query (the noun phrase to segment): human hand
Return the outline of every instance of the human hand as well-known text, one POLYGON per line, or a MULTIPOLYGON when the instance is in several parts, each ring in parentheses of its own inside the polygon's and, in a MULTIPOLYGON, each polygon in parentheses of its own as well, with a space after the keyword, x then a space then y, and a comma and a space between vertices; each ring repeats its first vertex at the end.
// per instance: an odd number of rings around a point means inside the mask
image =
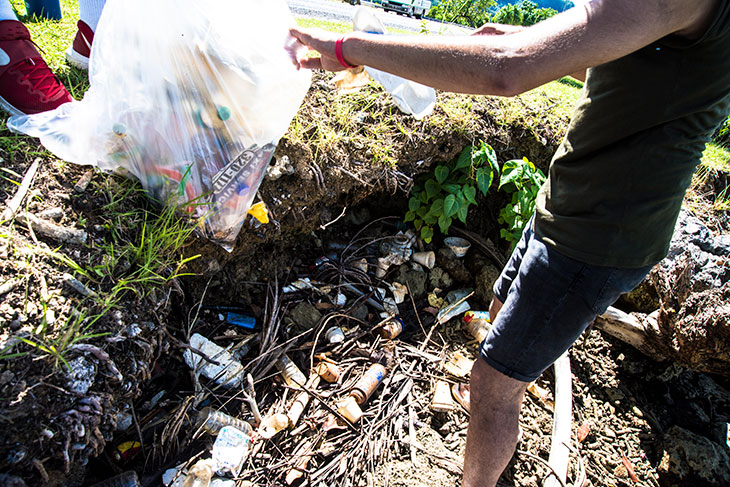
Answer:
POLYGON ((524 30, 524 26, 517 26, 505 24, 490 23, 486 23, 474 31, 471 35, 501 35, 510 34, 524 30))
POLYGON ((333 33, 318 29, 307 29, 291 28, 289 32, 293 41, 287 44, 287 49, 293 62, 298 69, 302 68, 309 69, 324 69, 330 71, 341 71, 346 68, 341 64, 337 58, 335 48, 337 40, 343 35, 333 33), (308 57, 308 51, 316 51, 321 55, 318 57, 308 57))

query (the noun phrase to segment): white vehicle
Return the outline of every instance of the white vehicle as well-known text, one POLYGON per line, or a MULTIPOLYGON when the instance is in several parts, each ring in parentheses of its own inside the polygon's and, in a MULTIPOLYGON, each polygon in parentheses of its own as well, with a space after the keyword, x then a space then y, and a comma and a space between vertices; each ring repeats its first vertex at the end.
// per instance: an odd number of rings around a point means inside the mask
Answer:
POLYGON ((431 0, 383 0, 382 5, 385 11, 393 11, 407 15, 419 19, 429 11, 431 7, 431 0))

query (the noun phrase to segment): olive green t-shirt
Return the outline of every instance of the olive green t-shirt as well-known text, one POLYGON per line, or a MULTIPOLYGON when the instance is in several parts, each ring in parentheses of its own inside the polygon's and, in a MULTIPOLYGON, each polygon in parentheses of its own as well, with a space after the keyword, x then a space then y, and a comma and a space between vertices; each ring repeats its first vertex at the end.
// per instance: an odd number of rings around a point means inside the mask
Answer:
POLYGON ((620 267, 640 267, 656 263, 666 255, 684 195, 710 135, 730 112, 730 1, 722 1, 712 24, 701 38, 693 40, 670 36, 622 58, 590 69, 566 136, 551 162, 548 179, 538 195, 536 207, 535 230, 536 236, 566 255, 589 264, 620 267))

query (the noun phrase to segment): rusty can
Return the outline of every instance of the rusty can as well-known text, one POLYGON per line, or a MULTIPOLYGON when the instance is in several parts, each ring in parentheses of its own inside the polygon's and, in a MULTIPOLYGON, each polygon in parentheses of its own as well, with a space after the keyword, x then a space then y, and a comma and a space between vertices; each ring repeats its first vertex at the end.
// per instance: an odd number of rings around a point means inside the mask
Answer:
POLYGON ((350 392, 350 395, 354 398, 358 405, 364 404, 382 381, 387 372, 385 367, 378 363, 376 363, 371 365, 368 369, 360 378, 350 392))
POLYGON ((395 338, 401 334, 404 327, 404 323, 402 319, 397 317, 394 317, 389 320, 379 328, 376 331, 378 335, 385 339, 391 340, 395 338))

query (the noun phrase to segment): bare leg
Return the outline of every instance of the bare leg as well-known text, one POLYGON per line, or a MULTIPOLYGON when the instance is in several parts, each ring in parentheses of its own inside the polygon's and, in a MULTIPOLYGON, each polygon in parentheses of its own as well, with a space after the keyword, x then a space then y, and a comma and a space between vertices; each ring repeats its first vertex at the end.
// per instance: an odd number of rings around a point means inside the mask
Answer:
MULTIPOLYGON (((519 413, 527 383, 510 378, 494 369, 482 360, 477 359, 471 373, 470 390, 470 420, 468 429, 462 487, 493 487, 510 460, 515 448, 519 433, 519 413)), ((494 297, 489 307, 490 315, 493 322, 503 303, 494 297)))
POLYGON ((468 428, 462 487, 493 487, 510 460, 518 440, 519 430, 518 418, 523 396, 528 384, 508 377, 494 369, 481 359, 477 359, 471 373, 470 390, 470 419, 468 428))
POLYGON ((489 312, 490 318, 493 323, 497 316, 497 315, 501 309, 503 304, 496 296, 492 298, 489 308, 489 312))

